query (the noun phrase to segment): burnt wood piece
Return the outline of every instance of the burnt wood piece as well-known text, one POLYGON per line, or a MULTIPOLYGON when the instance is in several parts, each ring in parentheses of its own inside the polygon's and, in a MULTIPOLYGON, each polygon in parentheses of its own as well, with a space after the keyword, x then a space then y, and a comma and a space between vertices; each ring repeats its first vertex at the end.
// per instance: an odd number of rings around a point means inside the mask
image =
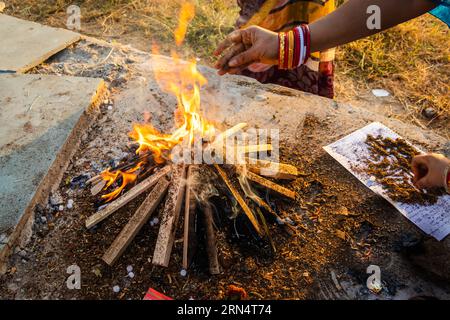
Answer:
POLYGON ((161 179, 167 175, 171 170, 171 166, 166 166, 145 180, 141 182, 127 192, 123 195, 109 204, 108 206, 87 218, 86 221, 86 227, 90 228, 94 226, 108 217, 116 211, 134 199, 153 186, 161 179))
POLYGON ((246 178, 251 181, 256 183, 264 187, 274 191, 279 194, 289 198, 295 200, 296 196, 295 192, 290 190, 271 181, 249 171, 247 171, 246 174, 246 178))
POLYGON ((298 172, 297 168, 291 165, 264 160, 255 159, 247 157, 245 159, 247 165, 247 169, 252 172, 259 175, 264 176, 270 177, 276 179, 281 179, 292 180, 297 178, 298 172))
POLYGON ((197 198, 195 192, 199 169, 198 165, 190 165, 188 169, 186 190, 185 197, 184 231, 183 250, 183 267, 186 271, 191 264, 192 260, 197 248, 197 238, 195 230, 195 223, 197 203, 197 198))
POLYGON ((209 269, 210 274, 215 275, 220 273, 220 268, 218 260, 218 256, 216 238, 214 227, 213 216, 213 211, 212 207, 210 203, 203 203, 202 207, 203 219, 205 227, 206 237, 206 249, 208 257, 209 269))
POLYGON ((227 186, 233 196, 237 201, 259 235, 263 234, 259 224, 255 216, 250 209, 247 204, 236 189, 234 187, 224 171, 216 164, 214 164, 214 165, 220 176, 227 186))
POLYGON ((155 247, 152 264, 166 267, 168 266, 173 245, 178 220, 184 196, 185 183, 186 167, 183 163, 178 165, 173 165, 171 182, 162 215, 161 223, 157 240, 155 247))
POLYGON ((109 265, 113 265, 126 249, 131 242, 141 229, 143 225, 147 222, 165 195, 170 184, 166 177, 162 177, 156 185, 131 218, 102 257, 102 260, 109 265))

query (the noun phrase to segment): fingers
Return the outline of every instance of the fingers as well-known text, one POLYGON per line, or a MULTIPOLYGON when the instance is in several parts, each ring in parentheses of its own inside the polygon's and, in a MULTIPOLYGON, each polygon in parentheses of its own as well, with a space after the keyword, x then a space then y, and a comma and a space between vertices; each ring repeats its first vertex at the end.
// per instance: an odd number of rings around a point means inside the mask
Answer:
POLYGON ((242 67, 244 65, 248 65, 252 63, 257 62, 259 61, 257 49, 256 51, 253 46, 250 49, 239 54, 235 56, 229 61, 228 65, 232 68, 242 67))
POLYGON ((218 70, 224 69, 224 71, 228 71, 226 70, 229 69, 228 63, 230 59, 231 59, 238 54, 244 51, 245 49, 244 45, 242 44, 236 44, 229 48, 226 52, 217 62, 215 66, 218 70))
POLYGON ((429 175, 426 175, 426 176, 418 180, 415 184, 417 188, 421 189, 425 189, 432 188, 434 186, 432 182, 430 180, 429 175))
POLYGON ((241 43, 242 41, 242 31, 240 30, 235 30, 226 37, 225 40, 220 43, 217 48, 214 52, 214 55, 217 56, 221 55, 225 50, 231 46, 236 43, 241 43))
POLYGON ((414 176, 413 179, 413 183, 415 183, 425 176, 428 172, 429 163, 427 155, 418 155, 413 158, 411 165, 414 176))

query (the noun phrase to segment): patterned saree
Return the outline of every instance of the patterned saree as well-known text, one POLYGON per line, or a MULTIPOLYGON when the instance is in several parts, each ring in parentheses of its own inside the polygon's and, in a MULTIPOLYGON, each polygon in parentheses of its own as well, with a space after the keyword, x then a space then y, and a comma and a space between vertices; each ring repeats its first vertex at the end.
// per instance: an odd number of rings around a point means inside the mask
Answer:
MULTIPOLYGON (((285 31, 303 23, 310 23, 331 12, 335 9, 335 0, 237 0, 238 4, 241 9, 239 18, 236 24, 237 28, 244 28, 253 25, 258 25, 262 27, 276 32, 285 31)), ((253 64, 241 74, 254 78, 260 82, 265 83, 272 83, 311 93, 330 98, 334 97, 333 82, 333 74, 335 50, 331 49, 321 52, 317 52, 313 54, 306 64, 299 67, 293 70, 280 70, 275 66, 269 66, 262 64, 253 64)))

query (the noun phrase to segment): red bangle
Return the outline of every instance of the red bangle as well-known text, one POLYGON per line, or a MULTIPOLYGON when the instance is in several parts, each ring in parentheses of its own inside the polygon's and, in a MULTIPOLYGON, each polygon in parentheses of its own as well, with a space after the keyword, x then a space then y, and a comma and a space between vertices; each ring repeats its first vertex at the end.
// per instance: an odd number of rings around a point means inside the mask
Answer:
POLYGON ((294 48, 294 57, 293 64, 294 68, 297 68, 299 64, 300 60, 300 56, 299 58, 300 52, 300 37, 298 28, 294 28, 293 30, 294 34, 294 39, 295 43, 294 48))
POLYGON ((284 35, 285 39, 284 44, 285 45, 284 52, 284 62, 283 69, 288 69, 289 50, 289 39, 288 32, 285 32, 284 35))

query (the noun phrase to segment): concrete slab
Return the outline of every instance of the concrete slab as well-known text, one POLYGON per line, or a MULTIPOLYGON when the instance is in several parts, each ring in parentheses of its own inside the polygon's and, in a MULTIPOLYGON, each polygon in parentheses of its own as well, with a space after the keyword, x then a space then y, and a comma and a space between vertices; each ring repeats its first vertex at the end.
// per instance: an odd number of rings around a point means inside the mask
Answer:
POLYGON ((32 22, 23 20, 6 15, 0 13, 0 33, 1 37, 0 56, 0 73, 5 72, 14 72, 23 73, 46 60, 51 56, 65 48, 69 45, 79 40, 81 36, 78 34, 67 30, 45 26, 32 22))
MULTIPOLYGON (((0 76, 0 234, 5 232, 10 235, 14 229, 19 233, 31 215, 35 204, 41 202, 47 196, 53 183, 60 180, 66 165, 77 146, 77 141, 82 132, 86 127, 93 112, 84 112, 99 100, 105 89, 103 80, 96 78, 82 78, 63 76, 5 74, 0 76)), ((10 240, 15 237, 11 235, 10 240)))

